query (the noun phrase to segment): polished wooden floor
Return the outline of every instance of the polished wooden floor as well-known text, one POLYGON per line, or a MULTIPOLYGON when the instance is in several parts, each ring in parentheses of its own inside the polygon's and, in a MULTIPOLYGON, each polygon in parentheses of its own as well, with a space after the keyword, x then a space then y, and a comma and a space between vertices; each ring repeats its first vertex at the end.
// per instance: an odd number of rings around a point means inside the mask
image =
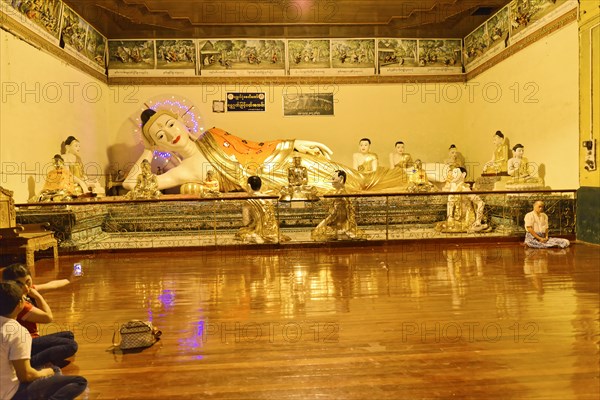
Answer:
POLYGON ((45 293, 57 321, 45 330, 73 329, 80 345, 76 361, 64 370, 65 374, 81 374, 89 380, 89 399, 584 399, 600 399, 599 362, 600 247, 576 243, 568 250, 527 250, 519 243, 486 245, 413 244, 350 248, 262 250, 194 251, 107 253, 61 256, 57 269, 50 258, 36 262, 36 282, 69 276, 74 262, 82 262, 84 275, 68 287, 45 293), (124 353, 110 351, 114 328, 130 319, 152 320, 163 332, 162 341, 140 353, 124 353))

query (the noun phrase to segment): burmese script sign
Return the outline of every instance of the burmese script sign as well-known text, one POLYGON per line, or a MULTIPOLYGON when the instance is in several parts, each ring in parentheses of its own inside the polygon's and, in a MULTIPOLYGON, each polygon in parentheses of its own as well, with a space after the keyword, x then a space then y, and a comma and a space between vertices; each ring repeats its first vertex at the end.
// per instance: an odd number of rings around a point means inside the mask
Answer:
POLYGON ((265 111, 265 93, 227 93, 227 111, 265 111))

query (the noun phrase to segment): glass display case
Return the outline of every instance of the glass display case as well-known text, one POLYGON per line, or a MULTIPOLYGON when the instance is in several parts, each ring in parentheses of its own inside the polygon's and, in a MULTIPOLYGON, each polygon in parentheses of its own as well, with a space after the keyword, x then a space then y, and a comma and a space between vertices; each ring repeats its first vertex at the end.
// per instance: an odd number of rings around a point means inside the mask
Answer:
POLYGON ((73 251, 149 248, 224 246, 245 244, 262 245, 277 243, 281 245, 314 243, 312 231, 334 212, 336 205, 343 204, 354 212, 353 220, 358 234, 342 234, 329 237, 325 242, 356 242, 437 239, 452 240, 495 238, 523 238, 525 233, 523 222, 525 213, 531 211, 534 200, 544 200, 550 224, 550 236, 575 236, 576 190, 557 191, 545 190, 528 192, 469 192, 464 194, 448 193, 404 193, 325 195, 317 201, 279 201, 278 197, 260 197, 263 204, 270 204, 279 232, 275 241, 243 240, 237 234, 244 225, 243 209, 251 198, 244 193, 231 193, 209 198, 175 195, 165 195, 161 199, 128 201, 118 197, 110 197, 82 202, 17 204, 17 222, 22 223, 49 223, 60 243, 60 247, 73 251), (449 197, 478 195, 484 204, 481 223, 489 227, 482 231, 444 232, 435 227, 447 218, 449 197))

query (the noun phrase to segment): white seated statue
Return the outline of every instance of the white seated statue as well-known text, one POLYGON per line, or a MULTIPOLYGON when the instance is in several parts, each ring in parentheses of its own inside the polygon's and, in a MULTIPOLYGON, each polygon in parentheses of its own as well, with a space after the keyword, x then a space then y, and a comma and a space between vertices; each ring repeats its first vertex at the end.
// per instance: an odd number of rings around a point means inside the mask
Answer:
POLYGON ((524 155, 524 146, 521 144, 516 144, 513 148, 513 153, 514 157, 509 160, 507 165, 508 173, 511 178, 506 183, 506 189, 511 189, 522 190, 543 188, 544 186, 543 180, 537 175, 537 167, 533 163, 529 163, 528 159, 524 155))
POLYGON ((379 166, 378 163, 378 155, 370 151, 371 141, 369 138, 362 138, 359 142, 359 152, 353 154, 353 168, 360 172, 368 173, 371 172, 375 172, 379 166))
POLYGON ((75 194, 79 195, 87 193, 93 193, 101 196, 105 194, 105 190, 97 179, 90 178, 85 174, 84 165, 81 159, 80 154, 81 146, 79 141, 73 136, 69 136, 65 141, 65 152, 62 156, 66 166, 69 168, 73 176, 75 183, 75 194))

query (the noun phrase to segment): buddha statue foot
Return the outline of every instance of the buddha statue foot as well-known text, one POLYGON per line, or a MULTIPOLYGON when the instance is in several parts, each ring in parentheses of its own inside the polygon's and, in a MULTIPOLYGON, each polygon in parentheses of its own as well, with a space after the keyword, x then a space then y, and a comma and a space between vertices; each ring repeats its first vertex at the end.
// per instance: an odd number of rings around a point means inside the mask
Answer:
POLYGON ((475 225, 471 227, 467 230, 467 233, 472 233, 487 232, 491 231, 491 228, 486 224, 478 224, 480 225, 475 225))

